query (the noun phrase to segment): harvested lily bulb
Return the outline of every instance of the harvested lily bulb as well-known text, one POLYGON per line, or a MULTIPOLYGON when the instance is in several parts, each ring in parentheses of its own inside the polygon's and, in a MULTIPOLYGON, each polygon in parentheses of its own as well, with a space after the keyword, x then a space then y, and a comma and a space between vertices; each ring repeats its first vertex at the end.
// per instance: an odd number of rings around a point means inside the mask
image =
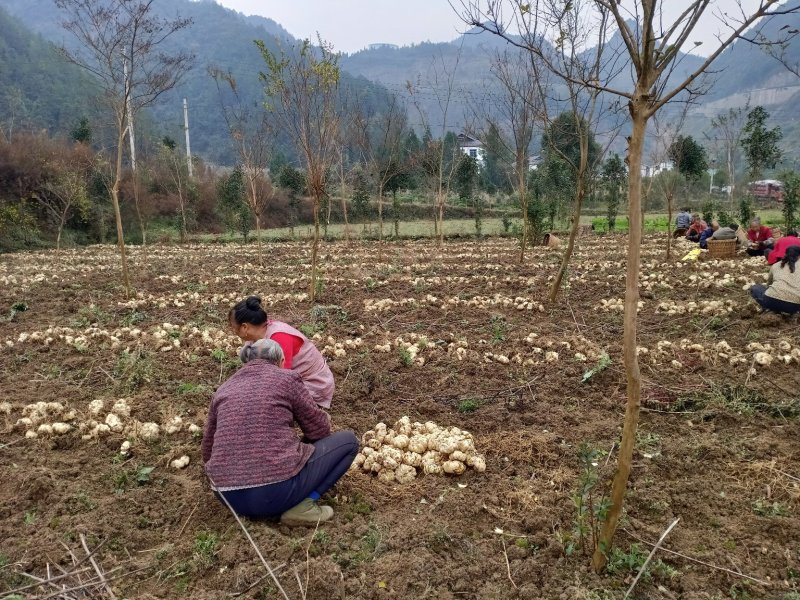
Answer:
POLYGON ((409 483, 419 474, 435 475, 439 474, 462 475, 470 465, 476 472, 485 472, 485 461, 476 451, 472 434, 457 427, 444 428, 432 422, 425 423, 411 422, 410 418, 404 417, 396 422, 391 429, 381 422, 372 430, 365 432, 362 438, 362 448, 351 465, 351 470, 377 473, 381 482, 409 483))
POLYGON ((179 458, 174 460, 170 464, 172 468, 178 469, 182 469, 189 465, 191 459, 186 455, 184 455, 179 458))

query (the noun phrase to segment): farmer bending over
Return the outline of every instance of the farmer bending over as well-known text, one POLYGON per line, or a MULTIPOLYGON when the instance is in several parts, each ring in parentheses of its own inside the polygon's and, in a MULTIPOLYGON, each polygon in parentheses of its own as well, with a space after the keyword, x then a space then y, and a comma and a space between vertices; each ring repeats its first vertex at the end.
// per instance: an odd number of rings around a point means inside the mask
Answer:
POLYGON ((234 333, 245 342, 242 352, 252 343, 265 338, 276 342, 282 347, 285 360, 284 367, 293 370, 299 375, 315 402, 325 408, 330 408, 335 388, 334 377, 325 359, 313 343, 304 336, 301 332, 287 324, 276 320, 270 320, 261 303, 261 297, 251 296, 233 306, 229 312, 229 322, 234 333))
POLYGON ((770 228, 762 225, 759 217, 754 217, 751 222, 750 227, 747 232, 747 236, 749 241, 748 247, 746 251, 749 256, 763 256, 774 247, 774 243, 773 234, 770 228))
POLYGON ((330 417, 314 401, 296 372, 282 368, 284 361, 282 347, 275 341, 262 339, 245 347, 242 352, 244 366, 219 387, 211 402, 202 443, 202 454, 206 472, 216 493, 222 494, 238 515, 254 518, 280 518, 281 524, 301 526, 329 520, 334 513, 331 507, 318 505, 317 500, 345 474, 358 451, 359 442, 351 431, 330 432, 330 417), (294 428, 296 421, 310 444, 300 440, 294 428))
POLYGON ((798 232, 794 229, 789 229, 785 235, 776 241, 773 250, 765 252, 768 264, 772 265, 781 260, 785 255, 787 249, 792 246, 800 246, 800 239, 798 236, 798 232))
POLYGON ((754 284, 751 288, 751 295, 764 310, 792 314, 800 312, 800 268, 796 264, 800 255, 800 246, 789 246, 783 259, 771 267, 767 286, 754 284))

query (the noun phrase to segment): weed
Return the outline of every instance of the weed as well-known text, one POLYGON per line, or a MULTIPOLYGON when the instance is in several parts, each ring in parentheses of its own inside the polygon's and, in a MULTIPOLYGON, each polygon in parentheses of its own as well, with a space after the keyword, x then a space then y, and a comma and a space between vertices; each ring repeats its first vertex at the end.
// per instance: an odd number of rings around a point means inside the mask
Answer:
POLYGON ((426 349, 430 344, 429 340, 425 337, 424 336, 419 338, 416 344, 420 351, 426 349))
POLYGON ((572 497, 572 501, 576 511, 576 516, 572 533, 565 546, 565 553, 569 555, 579 549, 586 555, 595 549, 598 543, 600 526, 606 517, 610 506, 610 500, 604 496, 597 500, 595 498, 595 488, 599 479, 597 471, 598 461, 604 452, 593 448, 584 442, 579 446, 578 457, 581 469, 578 481, 578 488, 572 497))
POLYGON ((183 382, 178 387, 178 394, 184 395, 185 394, 206 394, 211 392, 211 388, 207 385, 203 384, 197 384, 189 382, 183 382))
POLYGON ((34 525, 38 521, 38 517, 35 511, 25 511, 23 520, 25 525, 30 526, 34 525))
POLYGON ((633 543, 627 552, 618 547, 614 547, 608 555, 607 572, 611 574, 624 574, 637 573, 641 568, 647 558, 648 552, 638 544, 633 543))
POLYGON ((402 366, 409 367, 413 364, 413 357, 411 353, 408 349, 404 348, 399 348, 399 355, 402 366))
POLYGON ((772 502, 765 498, 759 498, 752 503, 752 509, 755 514, 765 517, 776 517, 787 515, 788 509, 785 504, 776 501, 772 502))
POLYGON ((24 312, 28 310, 28 305, 24 302, 19 302, 19 301, 12 304, 9 313, 9 315, 6 320, 10 322, 14 321, 18 313, 24 312))
POLYGON ((129 476, 128 472, 123 470, 114 476, 112 480, 116 494, 121 494, 125 492, 129 484, 129 476))
POLYGON ((207 566, 211 564, 219 541, 217 534, 206 531, 198 533, 195 538, 193 546, 194 554, 194 558, 201 566, 207 566))
POLYGON ((651 432, 647 432, 640 429, 636 433, 636 447, 641 453, 647 457, 659 456, 661 452, 661 439, 660 435, 651 432))
POLYGON ((147 313, 143 312, 134 309, 120 319, 120 323, 124 326, 131 327, 146 320, 148 316, 147 313))
POLYGON ((752 600, 752 596, 747 588, 744 584, 735 584, 731 586, 729 591, 729 595, 732 600, 752 600))
POLYGON ((788 398, 784 404, 778 404, 772 403, 757 390, 753 390, 742 385, 723 385, 713 387, 709 393, 711 400, 739 414, 748 415, 759 413, 775 417, 791 418, 800 416, 800 398, 788 398))
POLYGON ((151 481, 151 475, 155 467, 149 466, 140 466, 136 471, 135 476, 135 480, 138 485, 143 485, 151 481))
POLYGON ((308 324, 301 324, 298 328, 306 337, 311 338, 315 335, 324 331, 325 329, 325 325, 318 323, 312 323, 308 324))
POLYGON ((508 325, 503 315, 492 315, 491 319, 492 337, 492 341, 494 344, 498 344, 502 342, 506 339, 508 325))
POLYGON ((583 375, 582 382, 584 383, 596 375, 607 369, 612 363, 612 361, 608 354, 604 353, 599 359, 597 364, 592 368, 586 371, 583 375))
POLYGON ((446 527, 439 526, 433 531, 428 538, 427 546, 436 553, 441 552, 454 544, 455 540, 447 530, 446 527))
POLYGON ((124 350, 119 356, 114 371, 114 375, 118 379, 120 387, 129 393, 137 390, 146 384, 152 383, 157 373, 157 368, 156 363, 151 356, 140 350, 131 352, 124 350))
POLYGON ((325 282, 324 278, 318 275, 314 283, 314 289, 315 293, 314 298, 319 299, 322 295, 324 291, 325 287, 325 282))
POLYGON ((90 304, 88 307, 84 306, 78 311, 77 318, 72 320, 71 325, 75 328, 84 328, 94 323, 105 324, 111 322, 113 318, 111 314, 103 310, 95 304, 90 304))
POLYGON ((357 494, 350 498, 345 508, 344 517, 347 522, 352 521, 356 515, 370 515, 373 509, 371 505, 362 497, 358 494, 357 494))
POLYGON ((369 277, 366 281, 366 289, 369 291, 374 291, 378 286, 378 282, 375 278, 369 277))
POLYGON ((318 530, 314 535, 312 542, 324 547, 329 545, 331 540, 330 541, 330 536, 326 531, 322 530, 318 530))
POLYGON ((523 537, 521 538, 517 538, 514 543, 517 547, 525 550, 529 550, 532 547, 530 542, 527 538, 523 537))
POLYGON ((481 403, 478 399, 465 399, 460 401, 457 407, 458 411, 463 414, 467 414, 475 412, 479 408, 481 403))

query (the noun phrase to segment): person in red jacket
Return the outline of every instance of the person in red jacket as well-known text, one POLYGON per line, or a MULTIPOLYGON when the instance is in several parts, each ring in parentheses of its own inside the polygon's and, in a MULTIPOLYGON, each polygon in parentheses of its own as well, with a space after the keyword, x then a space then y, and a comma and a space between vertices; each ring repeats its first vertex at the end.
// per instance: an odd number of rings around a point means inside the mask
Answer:
POLYGON ((229 322, 233 331, 246 343, 242 351, 250 344, 264 338, 271 339, 277 342, 283 350, 285 359, 284 368, 291 369, 299 374, 315 402, 324 408, 330 408, 335 388, 334 377, 325 359, 312 342, 298 330, 283 322, 269 319, 259 296, 250 296, 233 306, 229 312, 229 322))
POLYGON ((317 405, 295 371, 282 368, 284 360, 281 346, 273 340, 261 339, 247 346, 242 355, 244 365, 218 388, 211 402, 205 426, 201 448, 205 471, 217 496, 222 496, 237 514, 253 518, 280 518, 281 523, 291 526, 313 525, 330 519, 334 515, 331 507, 316 504, 320 497, 346 473, 358 451, 359 443, 353 431, 338 431, 332 434, 329 415, 317 405), (296 422, 305 436, 302 441, 295 431, 296 422))
POLYGON ((786 235, 778 239, 775 243, 774 248, 770 251, 765 252, 768 264, 772 265, 781 260, 785 256, 787 248, 794 246, 800 246, 800 239, 796 230, 795 229, 788 230, 786 235))
POLYGON ((774 245, 774 240, 772 232, 770 228, 762 225, 759 217, 754 217, 751 222, 750 227, 747 232, 747 236, 750 243, 746 251, 749 256, 764 256, 768 250, 772 250, 774 245))

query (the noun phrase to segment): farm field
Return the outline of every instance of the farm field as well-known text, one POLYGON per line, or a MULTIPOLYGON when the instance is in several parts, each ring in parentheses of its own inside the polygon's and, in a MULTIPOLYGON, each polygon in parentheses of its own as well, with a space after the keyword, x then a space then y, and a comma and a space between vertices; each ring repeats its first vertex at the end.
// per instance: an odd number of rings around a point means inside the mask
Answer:
MULTIPOLYGON (((191 244, 130 249, 135 298, 127 299, 118 279, 118 258, 114 246, 5 255, 0 262, 0 551, 0 593, 34 583, 24 572, 41 578, 83 556, 80 535, 93 547, 117 598, 276 598, 280 597, 234 519, 207 488, 200 457, 200 435, 211 394, 236 369, 239 340, 227 330, 227 308, 252 292, 261 295, 271 315, 303 328, 329 359, 338 386, 331 411, 334 427, 363 433, 381 421, 390 425, 403 416, 469 430, 487 463, 484 474, 469 469, 463 476, 421 475, 409 484, 386 483, 351 470, 328 497, 337 515, 315 531, 249 521, 247 526, 291 598, 496 598, 621 599, 656 540, 674 519, 681 518, 666 540, 657 554, 631 597, 681 599, 800 599, 800 327, 797 320, 749 312, 746 285, 767 279, 764 259, 742 258, 688 264, 664 260, 663 235, 646 237, 643 253, 639 341, 643 383, 643 409, 624 515, 606 575, 593 574, 580 538, 591 536, 592 518, 578 519, 574 498, 597 478, 589 500, 600 502, 612 478, 626 400, 621 350, 626 237, 611 235, 580 237, 566 287, 555 307, 546 305, 547 285, 558 267, 558 251, 536 247, 520 267, 516 240, 448 241, 441 250, 431 241, 329 243, 322 246, 323 286, 318 304, 308 302, 309 247, 303 243, 269 242, 264 267, 257 266, 256 245, 191 244), (184 455, 191 462, 181 470, 170 464, 184 455)), ((21 598, 47 597, 58 589, 21 591, 21 598)), ((680 240, 676 255, 691 246, 680 240)))

